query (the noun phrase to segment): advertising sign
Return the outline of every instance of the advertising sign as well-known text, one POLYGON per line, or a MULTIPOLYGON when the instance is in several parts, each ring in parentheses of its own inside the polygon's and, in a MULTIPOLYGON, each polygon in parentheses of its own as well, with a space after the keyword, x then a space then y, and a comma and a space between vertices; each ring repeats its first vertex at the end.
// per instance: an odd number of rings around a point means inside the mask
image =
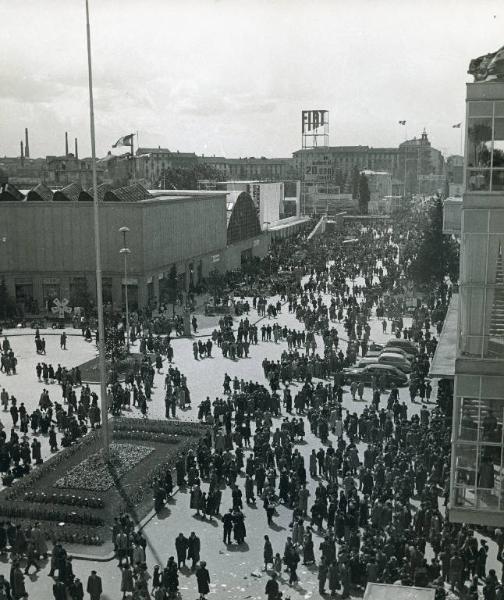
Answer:
POLYGON ((327 110, 303 110, 302 113, 302 133, 304 134, 314 132, 319 128, 325 125, 327 122, 326 116, 328 112, 327 110))

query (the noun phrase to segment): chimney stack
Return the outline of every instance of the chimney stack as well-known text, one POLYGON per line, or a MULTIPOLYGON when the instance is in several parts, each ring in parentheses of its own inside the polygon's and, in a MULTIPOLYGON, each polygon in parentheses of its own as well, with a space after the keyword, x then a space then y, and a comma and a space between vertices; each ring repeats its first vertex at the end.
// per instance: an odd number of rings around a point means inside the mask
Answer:
POLYGON ((78 141, 76 137, 75 140, 75 158, 78 159, 78 141))
POLYGON ((67 158, 69 153, 68 142, 68 132, 65 132, 65 155, 67 158))
POLYGON ((28 132, 28 128, 25 128, 25 156, 26 158, 30 158, 29 141, 28 132))
POLYGON ((24 147, 22 139, 20 142, 20 152, 21 164, 24 164, 24 147))

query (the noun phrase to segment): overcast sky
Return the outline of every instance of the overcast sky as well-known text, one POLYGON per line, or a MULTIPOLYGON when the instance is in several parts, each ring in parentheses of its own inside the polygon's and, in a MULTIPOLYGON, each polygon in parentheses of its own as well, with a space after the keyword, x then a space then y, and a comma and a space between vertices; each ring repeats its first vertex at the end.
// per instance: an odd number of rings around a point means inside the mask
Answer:
MULTIPOLYGON (((288 156, 301 145, 301 109, 326 109, 330 111, 330 144, 339 145, 397 146, 407 132, 397 122, 406 119, 408 137, 418 136, 425 126, 433 145, 446 153, 459 153, 460 133, 451 125, 464 120, 465 82, 471 79, 466 73, 470 59, 504 46, 504 2, 485 0, 90 0, 96 120, 97 153, 103 156, 120 136, 138 130, 140 145, 227 156, 288 156)), ((31 157, 64 153, 64 131, 79 139, 80 157, 90 153, 84 0, 0 0, 0 156, 17 156, 25 127, 29 127, 31 157)))

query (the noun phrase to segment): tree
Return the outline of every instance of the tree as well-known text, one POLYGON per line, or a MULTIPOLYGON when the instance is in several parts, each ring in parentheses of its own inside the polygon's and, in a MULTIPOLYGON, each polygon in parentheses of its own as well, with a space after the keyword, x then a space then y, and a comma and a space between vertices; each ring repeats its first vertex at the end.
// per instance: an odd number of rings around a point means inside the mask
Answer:
POLYGON ((351 173, 351 190, 352 196, 354 200, 359 198, 359 194, 360 174, 359 170, 357 166, 353 166, 351 173))
POLYGON ((157 187, 163 189, 197 189, 198 180, 203 180, 220 181, 225 179, 221 172, 209 165, 203 163, 190 167, 181 167, 173 168, 171 167, 163 169, 157 183, 157 187))
POLYGON ((362 173, 359 178, 359 197, 358 195, 360 213, 363 215, 368 215, 368 206, 370 198, 370 194, 368 182, 366 175, 362 173))
POLYGON ((458 280, 459 260, 459 248, 457 242, 450 236, 443 234, 443 205, 440 197, 436 197, 430 204, 427 216, 419 226, 421 229, 420 242, 416 256, 413 256, 408 270, 409 277, 418 285, 432 286, 439 285, 448 275, 453 283, 458 280))

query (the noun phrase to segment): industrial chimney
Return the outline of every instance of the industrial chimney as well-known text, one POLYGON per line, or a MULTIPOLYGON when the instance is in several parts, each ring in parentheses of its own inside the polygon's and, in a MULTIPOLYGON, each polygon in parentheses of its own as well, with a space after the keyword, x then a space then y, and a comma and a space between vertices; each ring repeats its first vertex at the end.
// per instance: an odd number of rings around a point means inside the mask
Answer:
POLYGON ((25 156, 26 158, 30 158, 29 141, 28 132, 28 128, 25 128, 25 156))
POLYGON ((67 158, 69 153, 68 142, 68 132, 65 132, 65 155, 67 158))
POLYGON ((23 166, 24 162, 24 149, 23 142, 21 139, 20 144, 20 151, 21 163, 23 166))
POLYGON ((75 158, 78 159, 78 141, 76 137, 75 140, 75 158))

